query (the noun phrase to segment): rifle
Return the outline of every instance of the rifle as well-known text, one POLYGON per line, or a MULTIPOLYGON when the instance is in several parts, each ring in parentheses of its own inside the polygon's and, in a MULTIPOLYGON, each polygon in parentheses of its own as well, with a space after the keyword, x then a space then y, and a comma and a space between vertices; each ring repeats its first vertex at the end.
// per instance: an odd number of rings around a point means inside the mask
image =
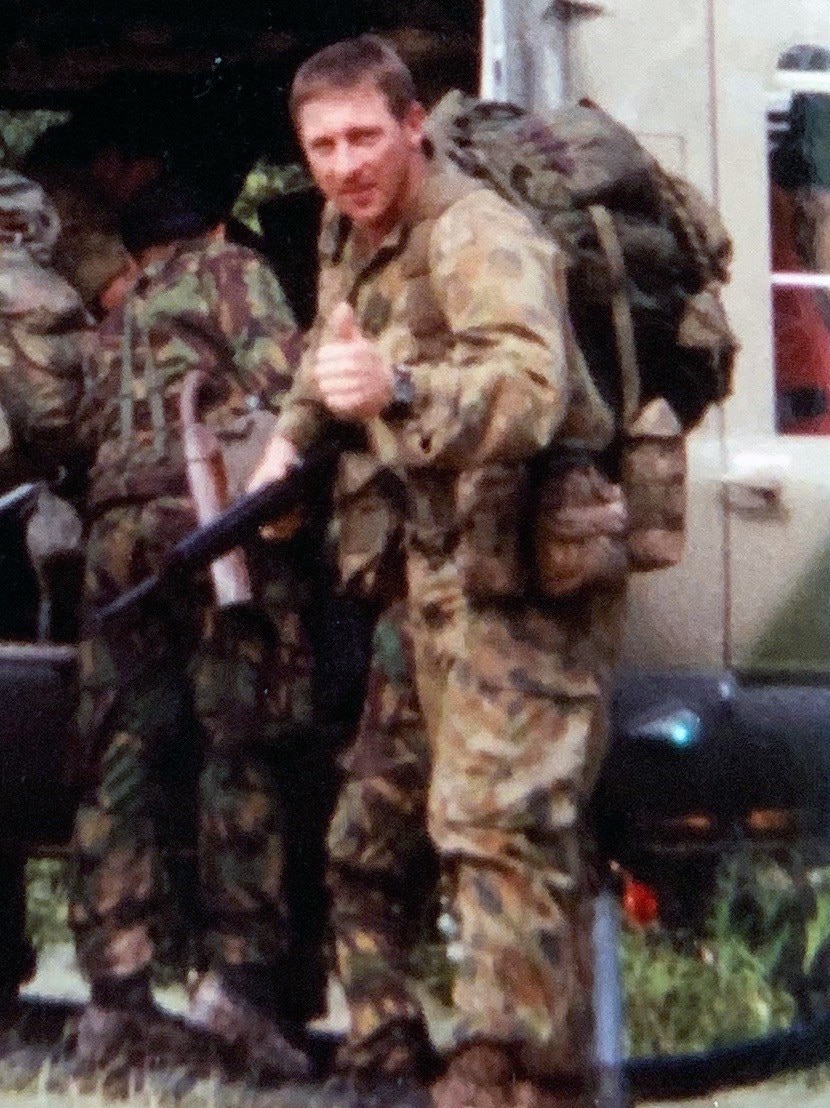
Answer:
POLYGON ((23 517, 33 509, 41 490, 46 487, 45 482, 36 481, 22 484, 0 497, 0 519, 4 518, 23 517))
POLYGON ((291 512, 314 497, 325 484, 326 478, 339 451, 339 444, 327 444, 312 452, 302 464, 292 468, 283 480, 262 487, 255 492, 240 498, 206 525, 194 530, 173 547, 163 571, 147 578, 115 600, 97 611, 93 618, 99 627, 162 595, 172 582, 181 579, 206 566, 252 537, 265 524, 291 512))
MULTIPOLYGON (((197 418, 200 395, 211 387, 211 380, 205 372, 195 369, 188 372, 184 380, 180 400, 180 411, 187 478, 199 525, 204 526, 216 519, 229 505, 229 481, 224 459, 217 435, 197 418)), ((235 548, 211 563, 210 570, 217 602, 220 607, 251 601, 252 596, 251 584, 245 557, 241 549, 235 548)))

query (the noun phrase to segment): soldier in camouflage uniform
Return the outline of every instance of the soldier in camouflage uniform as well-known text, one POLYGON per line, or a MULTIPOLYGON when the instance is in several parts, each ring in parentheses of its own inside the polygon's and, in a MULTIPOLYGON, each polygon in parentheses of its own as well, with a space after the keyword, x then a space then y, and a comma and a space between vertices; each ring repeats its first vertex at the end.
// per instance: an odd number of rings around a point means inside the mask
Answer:
MULTIPOLYGON (((0 168, 0 491, 33 477, 56 477, 58 464, 65 460, 60 447, 63 412, 79 399, 84 340, 90 323, 75 291, 53 271, 52 261, 61 226, 54 206, 36 183, 9 169, 0 168), (40 419, 31 420, 29 403, 33 394, 38 398, 40 419)), ((0 1014, 13 1003, 19 984, 34 970, 34 953, 24 936, 25 896, 25 849, 7 847, 2 854, 4 901, 0 914, 0 939, 4 948, 0 965, 0 1014)), ((15 590, 10 565, 6 566, 3 621, 7 634, 20 635, 31 623, 30 605, 34 601, 25 584, 15 590)))
POLYGON ((52 470, 68 459, 62 439, 66 414, 80 401, 85 340, 92 323, 77 292, 51 268, 61 226, 57 211, 38 184, 10 170, 0 168, 0 400, 10 429, 9 446, 14 446, 13 471, 2 475, 3 484, 52 470))
MULTIPOLYGON (((277 1012, 277 983, 290 944, 283 884, 283 830, 273 754, 310 724, 308 659, 297 610, 299 587, 291 566, 259 553, 251 565, 263 611, 246 604, 217 609, 207 576, 188 584, 128 622, 102 631, 90 622, 81 650, 81 727, 91 753, 88 794, 77 815, 70 915, 81 966, 91 982, 92 1000, 78 1026, 78 1053, 84 1062, 102 1061, 124 1037, 141 1036, 151 1004, 149 970, 158 947, 168 889, 162 854, 184 821, 198 821, 199 878, 211 968, 191 1000, 191 1022, 231 1044, 241 1061, 289 1076, 307 1072, 307 1058, 287 1040, 277 1012)), ((76 436, 91 458, 84 604, 88 615, 164 564, 165 553, 197 523, 186 483, 179 410, 183 377, 194 367, 206 372, 213 387, 202 420, 218 430, 239 432, 254 407, 278 410, 292 377, 297 330, 278 284, 259 255, 223 241, 217 212, 173 186, 158 184, 124 222, 125 239, 144 267, 122 306, 108 316, 99 329, 99 345, 75 425, 76 436)))
MULTIPOLYGON (((613 436, 613 419, 565 337, 553 247, 538 237, 520 212, 431 156, 423 141, 424 114, 401 60, 379 40, 366 37, 329 48, 307 62, 294 80, 293 115, 313 175, 330 202, 323 231, 319 314, 311 347, 255 479, 275 479, 336 419, 364 424, 373 465, 405 490, 406 632, 412 655, 393 650, 383 714, 370 702, 330 835, 337 951, 352 1015, 351 1058, 369 1071, 418 1072, 428 1054, 421 1009, 402 972, 399 897, 409 835, 423 808, 450 895, 456 924, 454 998, 459 1017, 448 1067, 432 1091, 437 1106, 582 1103, 590 1029, 589 909, 594 878, 582 814, 605 747, 608 678, 620 631, 623 589, 591 587, 553 601, 537 591, 524 539, 534 503, 528 465, 554 446, 601 451, 613 436), (423 785, 419 728, 427 730, 431 773, 423 785)), ((363 526, 379 521, 379 512, 363 511, 363 526)))

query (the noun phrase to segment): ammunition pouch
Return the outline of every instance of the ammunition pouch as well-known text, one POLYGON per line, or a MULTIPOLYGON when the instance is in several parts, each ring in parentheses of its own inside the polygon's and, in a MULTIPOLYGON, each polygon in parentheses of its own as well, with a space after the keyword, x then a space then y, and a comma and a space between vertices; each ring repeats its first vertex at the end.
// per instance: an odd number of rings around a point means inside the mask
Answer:
POLYGON ((341 455, 333 495, 332 537, 335 545, 340 584, 345 592, 356 597, 384 602, 399 591, 401 574, 405 509, 405 495, 403 485, 396 476, 367 453, 345 452, 341 455))
POLYGON ((494 464, 460 473, 410 473, 411 494, 407 541, 419 564, 430 566, 433 577, 443 564, 454 563, 455 577, 464 596, 482 600, 508 599, 531 593, 554 600, 587 588, 620 586, 630 571, 648 571, 675 566, 682 556, 684 541, 686 456, 683 429, 668 403, 661 398, 646 404, 627 428, 620 441, 619 481, 613 480, 604 469, 604 457, 590 451, 555 447, 531 465, 494 464))
POLYGON ((624 433, 620 447, 619 482, 606 474, 601 456, 585 451, 554 449, 531 466, 493 465, 456 475, 448 485, 446 480, 429 489, 423 478, 418 479, 410 534, 413 545, 436 562, 452 556, 464 595, 483 600, 507 599, 531 592, 555 600, 586 588, 619 586, 630 571, 644 572, 675 566, 683 555, 685 525, 685 442, 682 427, 666 401, 660 398, 645 405, 624 433))
POLYGON ((529 576, 522 546, 522 534, 529 501, 529 474, 526 466, 493 464, 460 474, 456 488, 456 508, 459 530, 456 558, 463 590, 467 595, 491 599, 517 597, 526 591, 529 576))
POLYGON ((631 569, 642 572, 672 567, 680 562, 684 550, 686 494, 686 447, 682 428, 667 401, 660 398, 647 403, 625 433, 621 461, 622 484, 628 504, 629 516, 628 546, 631 569))
POLYGON ((627 542, 628 512, 623 490, 604 475, 592 457, 586 454, 578 458, 557 452, 543 461, 534 508, 531 540, 537 592, 546 597, 558 598, 591 586, 619 584, 625 577, 629 567, 627 542))
POLYGON ((676 566, 682 558, 685 534, 686 455, 683 428, 666 401, 660 397, 646 404, 621 436, 619 484, 608 479, 597 460, 586 454, 580 459, 558 452, 547 459, 536 496, 532 539, 537 589, 543 596, 556 598, 589 586, 618 584, 629 571, 646 572, 676 566))
MULTIPOLYGON (((627 530, 628 516, 623 491, 602 473, 590 454, 558 450, 532 466, 495 464, 456 474, 419 475, 414 479, 408 538, 413 561, 423 568, 418 577, 435 578, 442 564, 453 563, 455 580, 465 596, 480 601, 507 600, 532 593, 551 598, 560 598, 586 586, 618 583, 628 572, 627 530)), ((429 592, 425 585, 419 592, 429 592)))

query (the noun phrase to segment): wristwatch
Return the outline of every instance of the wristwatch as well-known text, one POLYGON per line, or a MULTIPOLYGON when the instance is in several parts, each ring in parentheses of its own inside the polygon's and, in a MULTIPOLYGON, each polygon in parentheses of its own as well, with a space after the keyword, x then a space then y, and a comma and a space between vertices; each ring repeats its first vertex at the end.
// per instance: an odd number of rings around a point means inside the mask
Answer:
POLYGON ((389 418, 403 418, 409 414, 415 398, 415 392, 411 369, 409 366, 399 363, 392 363, 392 400, 384 414, 389 418))

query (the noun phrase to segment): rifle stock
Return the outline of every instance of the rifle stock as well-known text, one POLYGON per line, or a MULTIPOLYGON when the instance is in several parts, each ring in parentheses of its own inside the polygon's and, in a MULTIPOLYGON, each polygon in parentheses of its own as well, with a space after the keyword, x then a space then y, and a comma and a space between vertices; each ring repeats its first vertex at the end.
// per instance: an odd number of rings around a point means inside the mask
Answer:
POLYGON ((239 499, 207 525, 197 528, 173 547, 163 572, 147 578, 95 613, 93 619, 100 628, 161 594, 171 580, 184 577, 206 566, 255 535, 260 527, 308 502, 324 485, 325 478, 338 452, 338 447, 326 445, 315 451, 297 467, 292 468, 282 481, 275 482, 239 499))

